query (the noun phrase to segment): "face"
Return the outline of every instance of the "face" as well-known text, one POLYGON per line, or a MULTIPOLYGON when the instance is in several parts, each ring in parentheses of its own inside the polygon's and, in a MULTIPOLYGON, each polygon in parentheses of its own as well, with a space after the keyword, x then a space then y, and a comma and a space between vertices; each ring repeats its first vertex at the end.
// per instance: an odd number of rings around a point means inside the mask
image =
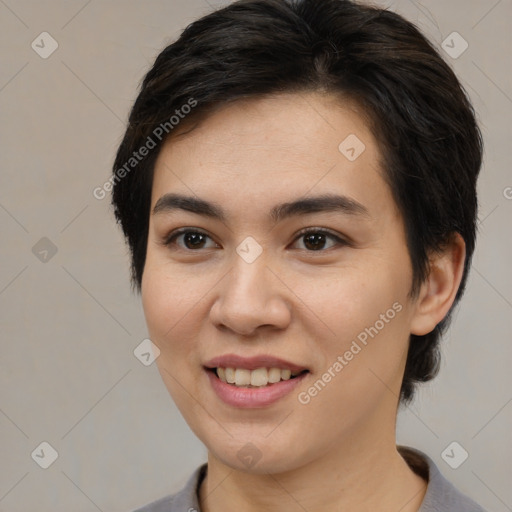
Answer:
POLYGON ((383 440, 386 436, 394 441, 394 422, 414 308, 408 296, 412 281, 411 264, 407 250, 403 222, 379 166, 379 148, 356 106, 332 96, 310 93, 236 102, 214 113, 190 132, 166 141, 155 166, 146 261, 141 288, 143 307, 151 339, 161 352, 156 362, 165 384, 188 424, 216 460, 233 468, 262 473, 285 471, 383 440), (209 367, 232 367, 220 375, 243 384, 252 378, 255 388, 225 383, 209 367), (272 375, 286 380, 261 386, 272 375), (250 369, 275 367, 285 372, 259 370, 251 374, 250 369), (300 375, 287 380, 287 368, 300 375))

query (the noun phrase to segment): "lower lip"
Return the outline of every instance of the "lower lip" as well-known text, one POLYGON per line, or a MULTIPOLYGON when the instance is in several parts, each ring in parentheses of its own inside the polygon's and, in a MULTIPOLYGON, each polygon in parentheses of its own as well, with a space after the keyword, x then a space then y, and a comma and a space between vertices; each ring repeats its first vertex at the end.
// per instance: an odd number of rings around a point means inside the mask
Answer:
POLYGON ((250 388, 238 387, 224 382, 220 380, 214 371, 206 371, 212 387, 220 399, 229 405, 241 408, 260 408, 265 407, 273 403, 292 392, 295 387, 310 373, 306 372, 292 379, 283 381, 259 388, 250 388))

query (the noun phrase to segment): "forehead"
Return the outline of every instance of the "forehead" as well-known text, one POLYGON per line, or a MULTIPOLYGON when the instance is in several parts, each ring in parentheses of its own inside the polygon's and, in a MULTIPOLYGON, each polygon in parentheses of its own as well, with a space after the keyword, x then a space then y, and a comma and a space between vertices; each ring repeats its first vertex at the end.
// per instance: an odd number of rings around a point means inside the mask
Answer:
POLYGON ((153 183, 152 208, 161 195, 173 191, 207 198, 228 206, 244 208, 249 200, 270 207, 276 199, 289 200, 309 194, 341 193, 371 207, 384 207, 387 200, 394 204, 380 167, 380 151, 362 112, 355 103, 330 95, 315 93, 299 93, 237 101, 221 108, 201 121, 194 129, 190 130, 186 120, 163 146, 156 163, 153 183))

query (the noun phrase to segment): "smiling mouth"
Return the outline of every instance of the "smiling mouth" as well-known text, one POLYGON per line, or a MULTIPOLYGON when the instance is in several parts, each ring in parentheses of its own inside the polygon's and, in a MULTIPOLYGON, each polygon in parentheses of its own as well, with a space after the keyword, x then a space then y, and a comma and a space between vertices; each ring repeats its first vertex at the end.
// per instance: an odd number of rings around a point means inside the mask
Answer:
POLYGON ((294 379, 303 374, 310 372, 307 370, 293 372, 289 369, 271 368, 259 368, 254 370, 250 370, 241 368, 223 367, 217 367, 215 368, 206 368, 206 370, 214 374, 223 382, 231 385, 235 387, 246 388, 256 388, 269 387, 280 382, 294 379))

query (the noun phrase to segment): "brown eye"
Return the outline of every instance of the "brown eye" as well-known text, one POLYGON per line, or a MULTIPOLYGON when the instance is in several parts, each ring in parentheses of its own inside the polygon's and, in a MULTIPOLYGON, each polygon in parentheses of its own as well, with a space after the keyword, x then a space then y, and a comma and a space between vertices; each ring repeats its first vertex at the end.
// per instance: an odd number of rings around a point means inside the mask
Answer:
POLYGON ((324 248, 326 243, 326 235, 322 233, 315 233, 311 234, 308 234, 303 237, 305 247, 309 250, 319 250, 324 248))
POLYGON ((298 248, 307 250, 308 251, 321 251, 335 247, 349 245, 343 239, 328 231, 321 229, 311 229, 301 232, 297 237, 295 243, 296 244, 302 241, 298 248))
POLYGON ((184 244, 187 248, 192 249, 203 248, 206 240, 206 236, 202 233, 188 232, 183 235, 183 240, 184 244))
POLYGON ((188 229, 190 230, 182 230, 175 232, 169 236, 165 243, 166 246, 176 245, 180 248, 188 250, 197 250, 207 248, 214 248, 219 246, 205 233, 188 229))

